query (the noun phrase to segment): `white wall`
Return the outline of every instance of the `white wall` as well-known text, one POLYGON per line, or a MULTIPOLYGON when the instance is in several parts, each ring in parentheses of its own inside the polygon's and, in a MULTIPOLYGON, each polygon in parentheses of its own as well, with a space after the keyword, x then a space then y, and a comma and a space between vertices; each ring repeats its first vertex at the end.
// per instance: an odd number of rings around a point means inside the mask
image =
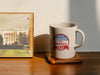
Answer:
MULTIPOLYGON (((0 0, 0 12, 34 12, 35 16, 34 17, 34 32, 35 50, 38 51, 46 51, 50 50, 49 34, 49 24, 57 22, 67 22, 69 21, 74 22, 78 24, 78 28, 82 29, 84 32, 86 36, 86 40, 84 45, 76 50, 81 51, 100 51, 100 19, 100 1, 98 0, 0 0)), ((80 37, 77 39, 80 40, 80 37)))
POLYGON ((48 33, 48 26, 50 23, 57 22, 68 21, 68 12, 66 11, 68 8, 68 4, 67 2, 69 1, 65 0, 0 0, 0 12, 34 12, 35 16, 34 15, 35 19, 35 29, 34 27, 35 31, 35 36, 42 34, 44 34, 48 33))
POLYGON ((49 24, 51 24, 57 22, 68 22, 69 12, 68 13, 69 7, 69 1, 67 0, 0 0, 0 12, 34 12, 34 32, 35 46, 35 50, 38 51, 48 50, 50 49, 49 42, 49 35, 46 34, 49 34, 49 24))

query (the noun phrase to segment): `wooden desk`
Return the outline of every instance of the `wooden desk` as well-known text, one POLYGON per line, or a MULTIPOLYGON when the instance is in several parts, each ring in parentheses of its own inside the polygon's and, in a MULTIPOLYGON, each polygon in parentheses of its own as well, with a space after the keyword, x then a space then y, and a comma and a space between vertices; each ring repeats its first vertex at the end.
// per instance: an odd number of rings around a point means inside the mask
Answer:
POLYGON ((35 53, 35 57, 33 58, 22 58, 24 59, 20 58, 0 58, 0 75, 100 75, 100 52, 95 53, 91 52, 92 53, 88 52, 85 52, 87 53, 79 53, 83 60, 83 63, 81 64, 60 64, 54 65, 48 64, 46 60, 45 59, 45 53, 35 53))

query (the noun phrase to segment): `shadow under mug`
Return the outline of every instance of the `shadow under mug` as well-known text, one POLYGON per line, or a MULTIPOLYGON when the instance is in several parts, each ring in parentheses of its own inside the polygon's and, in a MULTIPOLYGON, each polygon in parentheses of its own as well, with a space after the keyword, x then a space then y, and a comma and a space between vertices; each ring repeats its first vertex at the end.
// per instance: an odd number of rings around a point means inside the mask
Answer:
POLYGON ((85 40, 85 36, 82 30, 78 29, 76 24, 72 23, 62 23, 60 24, 52 24, 49 26, 50 30, 50 39, 51 51, 51 55, 52 57, 62 59, 71 58, 75 56, 75 50, 74 49, 79 47, 83 45, 81 44, 83 44, 85 40), (76 34, 77 32, 81 33, 82 37, 82 40, 80 44, 78 45, 74 42, 76 42, 76 34))

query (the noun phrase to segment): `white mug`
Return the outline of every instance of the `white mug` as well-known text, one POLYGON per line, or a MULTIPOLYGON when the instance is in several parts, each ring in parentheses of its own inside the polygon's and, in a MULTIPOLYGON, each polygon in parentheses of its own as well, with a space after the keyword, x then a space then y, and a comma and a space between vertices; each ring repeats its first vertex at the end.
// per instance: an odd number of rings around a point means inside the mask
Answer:
POLYGON ((51 24, 50 27, 50 41, 51 45, 50 43, 51 47, 51 55, 52 57, 62 59, 71 58, 75 56, 75 50, 74 49, 79 47, 84 43, 85 37, 84 33, 79 29, 78 29, 76 24, 72 23, 63 23, 59 24, 51 24), (82 40, 80 44, 78 45, 76 45, 76 32, 80 32, 82 36, 82 40))

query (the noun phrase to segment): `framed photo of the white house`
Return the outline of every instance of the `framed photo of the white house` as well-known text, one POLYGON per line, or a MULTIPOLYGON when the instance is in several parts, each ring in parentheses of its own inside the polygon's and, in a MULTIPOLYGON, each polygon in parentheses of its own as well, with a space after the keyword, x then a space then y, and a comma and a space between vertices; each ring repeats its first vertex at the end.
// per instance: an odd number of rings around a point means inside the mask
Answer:
POLYGON ((33 29, 34 19, 34 14, 30 12, 22 13, 24 12, 19 13, 19 12, 14 13, 10 12, 1 12, 0 15, 0 57, 33 57, 33 46, 34 48, 33 43, 33 30, 34 28, 33 29))

